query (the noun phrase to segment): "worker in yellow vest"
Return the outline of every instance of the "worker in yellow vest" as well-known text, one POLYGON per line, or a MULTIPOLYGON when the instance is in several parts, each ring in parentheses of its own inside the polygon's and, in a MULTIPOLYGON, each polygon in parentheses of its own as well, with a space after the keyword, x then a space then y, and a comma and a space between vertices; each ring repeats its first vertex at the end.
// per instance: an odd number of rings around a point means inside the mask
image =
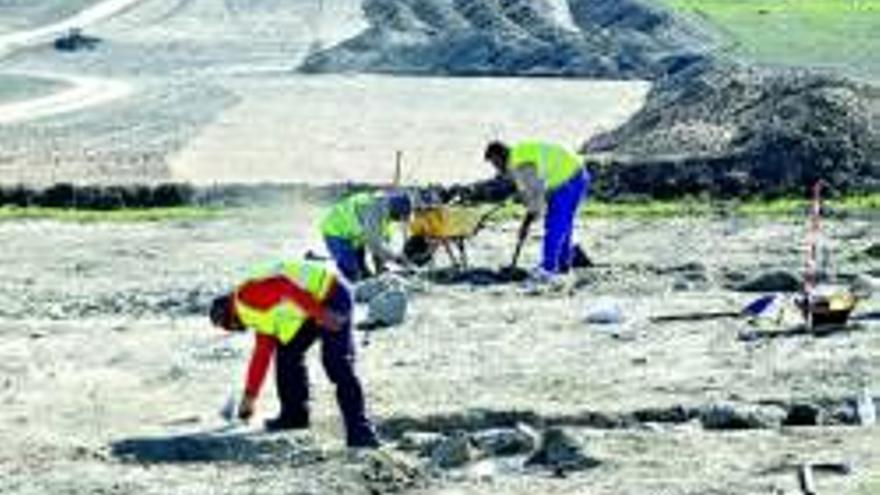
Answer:
POLYGON ((489 143, 485 151, 484 158, 491 163, 499 174, 512 179, 528 211, 518 231, 518 241, 512 264, 516 264, 523 243, 534 220, 545 215, 545 232, 540 269, 537 274, 539 278, 551 278, 556 274, 567 272, 571 266, 573 254, 572 237, 574 222, 580 202, 588 193, 591 176, 584 166, 582 158, 559 145, 537 141, 525 141, 510 145, 497 141, 489 143))
POLYGON ((352 331, 352 300, 349 288, 333 271, 320 263, 308 261, 284 261, 261 266, 255 270, 251 277, 231 292, 215 299, 209 312, 212 324, 230 331, 243 331, 249 328, 255 332, 255 346, 247 371, 245 391, 238 408, 238 417, 246 421, 254 414, 256 402, 269 365, 274 355, 277 393, 280 403, 280 413, 277 418, 266 421, 266 430, 304 429, 309 427, 309 389, 307 369, 304 360, 305 353, 316 340, 321 340, 321 362, 330 381, 335 384, 337 402, 343 417, 348 445, 352 447, 376 447, 378 442, 373 426, 366 416, 363 391, 354 369, 354 345, 352 331))
POLYGON ((408 220, 413 210, 412 197, 401 191, 385 192, 379 191, 357 193, 347 197, 335 204, 321 220, 320 227, 325 243, 339 270, 349 281, 356 282, 368 277, 370 273, 366 265, 366 251, 370 251, 378 272, 384 270, 386 263, 393 262, 404 266, 408 263, 404 256, 391 250, 388 245, 393 222, 397 221, 402 222, 408 220))

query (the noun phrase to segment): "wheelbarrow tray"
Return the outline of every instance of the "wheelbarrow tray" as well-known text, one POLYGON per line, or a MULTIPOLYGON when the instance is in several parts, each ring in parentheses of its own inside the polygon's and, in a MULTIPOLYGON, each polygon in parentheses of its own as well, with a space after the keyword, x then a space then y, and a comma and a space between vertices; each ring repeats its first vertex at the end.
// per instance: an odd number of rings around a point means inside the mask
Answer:
POLYGON ((474 208, 447 206, 443 205, 417 211, 410 220, 409 229, 410 236, 414 238, 422 237, 433 247, 442 246, 446 252, 454 266, 462 269, 468 265, 465 242, 476 235, 481 230, 489 216, 497 210, 496 208, 486 211, 474 208), (454 254, 453 246, 457 248, 459 255, 454 254))
POLYGON ((410 223, 410 234, 414 236, 421 236, 435 240, 442 240, 465 239, 472 237, 479 231, 484 215, 479 209, 470 208, 441 206, 422 210, 415 213, 410 223))

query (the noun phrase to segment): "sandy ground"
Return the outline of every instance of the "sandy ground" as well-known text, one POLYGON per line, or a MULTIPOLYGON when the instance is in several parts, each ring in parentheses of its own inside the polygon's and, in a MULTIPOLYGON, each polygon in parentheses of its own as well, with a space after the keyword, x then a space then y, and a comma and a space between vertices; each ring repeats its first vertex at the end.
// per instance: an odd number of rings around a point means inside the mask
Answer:
MULTIPOLYGON (((330 386, 313 362, 315 426, 310 434, 265 435, 256 424, 230 429, 216 414, 245 363, 250 341, 232 341, 208 326, 202 313, 209 298, 238 280, 253 261, 298 253, 317 244, 313 223, 318 208, 293 196, 284 204, 235 210, 219 220, 123 225, 17 221, 0 223, 0 437, 0 494, 64 493, 376 493, 395 487, 364 484, 365 463, 343 451, 330 386)), ((407 180, 459 180, 486 174, 478 156, 486 138, 541 134, 573 144, 596 128, 614 125, 636 109, 647 85, 550 80, 402 79, 379 77, 297 77, 288 72, 313 41, 326 42, 362 25, 356 2, 296 3, 276 1, 145 0, 88 29, 105 40, 96 51, 60 55, 42 43, 2 60, 2 70, 116 81, 133 89, 128 96, 40 119, 0 125, 0 177, 4 182, 75 181, 288 179, 320 182, 344 179, 388 180, 396 149, 403 150, 407 180)), ((802 223, 773 220, 671 219, 662 221, 594 220, 579 231, 599 267, 579 275, 579 288, 570 294, 528 295, 517 285, 478 286, 419 283, 407 322, 360 345, 360 365, 373 415, 384 428, 406 419, 431 427, 430 415, 455 416, 481 407, 502 413, 519 410, 545 418, 730 401, 843 400, 880 381, 880 341, 876 322, 866 321, 861 331, 820 338, 796 336, 745 343, 736 338, 745 324, 731 319, 697 323, 651 324, 648 316, 698 310, 737 309, 752 297, 723 288, 726 280, 776 267, 799 269, 802 223), (584 324, 586 310, 602 301, 621 304, 627 321, 611 327, 584 324)), ((543 471, 521 472, 514 458, 424 477, 413 493, 797 494, 791 463, 806 461, 854 461, 855 474, 817 479, 822 493, 869 495, 868 479, 880 470, 879 428, 793 428, 717 433, 691 423, 613 429, 571 427, 603 465, 560 480, 543 471)), ((837 242, 840 275, 879 274, 876 262, 849 258, 878 241, 877 218, 830 221, 826 229, 837 242)), ((506 223, 483 233, 470 248, 476 265, 495 267, 509 256, 515 226, 506 223)), ((276 406, 269 382, 260 405, 260 419, 272 415, 276 406)), ((525 260, 535 262, 537 246, 532 243, 525 260)), ((861 309, 878 311, 876 297, 861 309)))
POLYGON ((49 41, 59 34, 63 34, 73 28, 87 28, 94 24, 109 18, 142 0, 103 0, 84 8, 75 14, 62 20, 41 26, 0 34, 0 55, 41 42, 49 41))
MULTIPOLYGON (((7 247, 0 256, 1 275, 0 346, 0 493, 365 493, 364 464, 343 451, 330 387, 316 362, 312 362, 315 424, 311 434, 265 435, 257 424, 225 433, 217 412, 246 361, 250 340, 230 341, 208 326, 200 312, 210 297, 240 277, 250 263, 315 246, 312 207, 292 199, 287 205, 239 210, 213 221, 128 225, 77 225, 38 221, 0 223, 7 247), (195 453, 175 446, 177 436, 209 432, 229 444, 195 453), (118 448, 128 442, 139 446, 122 456, 118 448)), ((736 309, 755 296, 724 289, 726 280, 776 267, 796 270, 800 265, 801 221, 674 219, 658 221, 592 220, 578 232, 599 266, 578 275, 580 287, 570 294, 527 295, 518 285, 479 286, 420 283, 405 325, 375 334, 366 348, 359 336, 360 367, 374 415, 382 426, 406 419, 430 426, 429 415, 452 416, 480 408, 498 412, 529 411, 545 419, 594 411, 612 414, 679 405, 697 406, 716 401, 734 402, 843 400, 880 381, 880 343, 877 320, 865 320, 861 331, 818 338, 803 335, 744 343, 737 337, 748 325, 731 319, 692 323, 650 323, 647 317, 692 311, 736 309), (606 327, 583 323, 589 308, 612 301, 622 305, 625 323, 606 327)), ((572 428, 603 465, 561 480, 541 471, 522 473, 506 460, 426 478, 419 493, 759 494, 798 493, 790 464, 807 461, 854 462, 853 476, 819 476, 820 493, 856 494, 880 468, 880 428, 812 427, 716 433, 689 423, 621 429, 572 428)), ((828 223, 841 277, 861 273, 880 275, 876 262, 848 260, 877 240, 876 218, 828 223)), ((474 240, 470 251, 477 265, 491 267, 508 256, 515 225, 497 225, 474 240)), ((273 384, 268 383, 259 409, 261 418, 274 414, 273 384)), ((880 309, 876 298, 861 305, 863 315, 880 309)), ((536 261, 537 241, 526 252, 527 263, 536 261)))
POLYGON ((574 81, 529 79, 407 78, 359 75, 335 76, 284 77, 269 81, 242 81, 236 88, 241 100, 237 106, 223 114, 171 160, 171 176, 199 182, 212 181, 252 182, 270 179, 308 183, 330 183, 350 181, 390 181, 394 175, 395 151, 402 151, 404 179, 409 183, 450 182, 476 179, 486 175, 486 165, 482 161, 482 151, 489 140, 539 136, 577 148, 585 135, 616 126, 638 109, 648 88, 646 83, 574 81))
POLYGON ((0 124, 5 124, 43 118, 58 114, 72 112, 83 109, 128 96, 131 92, 131 87, 124 82, 103 79, 67 76, 58 77, 53 79, 53 75, 31 74, 16 74, 23 77, 43 78, 69 87, 49 95, 14 102, 0 105, 0 124))

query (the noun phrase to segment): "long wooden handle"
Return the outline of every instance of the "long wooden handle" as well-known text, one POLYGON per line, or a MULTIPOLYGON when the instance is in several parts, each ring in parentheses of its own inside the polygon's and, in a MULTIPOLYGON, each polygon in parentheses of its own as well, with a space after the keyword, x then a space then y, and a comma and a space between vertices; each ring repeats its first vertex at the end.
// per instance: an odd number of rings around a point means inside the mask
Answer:
POLYGON ((521 236, 518 240, 516 248, 513 257, 510 267, 515 269, 517 266, 518 260, 520 256, 521 250, 525 240, 525 236, 521 236))

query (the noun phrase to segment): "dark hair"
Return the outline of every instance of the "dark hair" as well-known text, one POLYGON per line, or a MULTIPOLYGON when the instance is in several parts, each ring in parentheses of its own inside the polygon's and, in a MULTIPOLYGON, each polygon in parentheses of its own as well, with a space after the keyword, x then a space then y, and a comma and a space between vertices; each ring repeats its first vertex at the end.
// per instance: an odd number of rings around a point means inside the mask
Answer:
POLYGON ((389 197, 390 214, 393 219, 400 220, 407 218, 411 213, 413 208, 412 201, 406 193, 394 193, 389 197))
POLYGON ((506 163, 508 159, 510 151, 509 147, 501 141, 491 141, 487 146, 484 153, 484 159, 487 160, 492 159, 496 157, 500 158, 506 163))
POLYGON ((423 236, 412 236, 406 240, 403 249, 404 255, 409 261, 417 266, 423 266, 429 263, 433 256, 434 249, 430 242, 423 236))
POLYGON ((229 329, 231 320, 232 296, 229 294, 225 294, 215 298, 212 302, 209 313, 209 318, 213 325, 226 329, 229 329))

